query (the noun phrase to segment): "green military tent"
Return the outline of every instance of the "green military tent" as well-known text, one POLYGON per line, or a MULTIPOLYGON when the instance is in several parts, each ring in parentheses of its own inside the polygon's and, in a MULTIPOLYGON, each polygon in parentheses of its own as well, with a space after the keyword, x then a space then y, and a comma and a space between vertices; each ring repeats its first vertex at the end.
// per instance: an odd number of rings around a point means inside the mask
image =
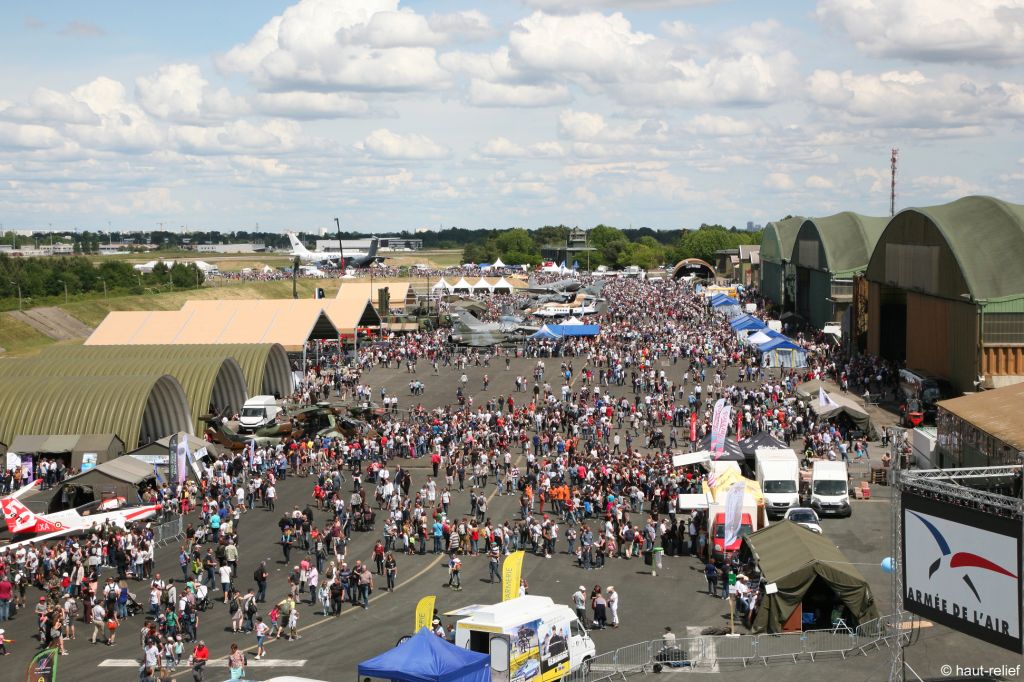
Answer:
POLYGON ((783 632, 783 626, 819 580, 817 588, 830 588, 838 606, 839 602, 848 610, 853 622, 846 621, 852 627, 879 617, 870 587, 859 571, 829 539, 789 521, 783 521, 746 536, 744 542, 759 570, 766 586, 775 585, 771 590, 767 588, 751 625, 754 632, 783 632))

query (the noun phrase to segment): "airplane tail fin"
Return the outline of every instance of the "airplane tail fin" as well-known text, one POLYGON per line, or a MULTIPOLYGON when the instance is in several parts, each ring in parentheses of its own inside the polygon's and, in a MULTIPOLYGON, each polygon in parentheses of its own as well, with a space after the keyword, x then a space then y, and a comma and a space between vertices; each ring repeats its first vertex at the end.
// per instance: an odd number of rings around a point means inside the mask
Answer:
POLYGON ((378 249, 379 243, 379 239, 375 237, 371 240, 369 249, 367 255, 371 259, 377 256, 378 249))
POLYGON ((288 232, 288 237, 292 247, 293 251, 296 255, 306 255, 309 253, 305 246, 301 242, 293 232, 288 232))
POLYGON ((13 534, 26 533, 38 533, 55 531, 60 529, 54 525, 42 519, 30 510, 18 498, 8 497, 0 501, 0 507, 3 511, 8 530, 13 534))

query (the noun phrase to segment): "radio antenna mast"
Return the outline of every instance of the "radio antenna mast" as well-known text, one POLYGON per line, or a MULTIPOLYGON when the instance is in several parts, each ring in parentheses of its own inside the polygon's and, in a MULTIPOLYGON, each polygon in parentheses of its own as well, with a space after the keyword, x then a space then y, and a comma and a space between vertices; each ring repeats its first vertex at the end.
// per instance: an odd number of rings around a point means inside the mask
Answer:
POLYGON ((899 153, 899 149, 895 147, 891 149, 891 180, 890 203, 890 217, 894 216, 895 211, 896 181, 899 153))

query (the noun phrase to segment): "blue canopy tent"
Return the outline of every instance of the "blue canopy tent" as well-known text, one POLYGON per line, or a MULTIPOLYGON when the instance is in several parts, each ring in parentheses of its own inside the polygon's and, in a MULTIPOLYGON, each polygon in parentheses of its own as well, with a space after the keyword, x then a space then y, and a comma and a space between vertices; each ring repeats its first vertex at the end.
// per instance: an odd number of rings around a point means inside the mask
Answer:
POLYGON ((762 365, 767 367, 798 368, 807 367, 806 357, 807 353, 805 349, 786 337, 782 336, 773 338, 769 341, 757 346, 762 354, 762 365))
POLYGON ((712 297, 711 302, 711 307, 717 311, 725 314, 730 318, 741 315, 741 308, 738 301, 726 295, 717 295, 712 297))
POLYGON ((461 649, 432 633, 425 628, 421 628, 415 635, 393 648, 375 657, 358 664, 358 676, 407 682, 490 682, 491 676, 489 655, 461 649))
POLYGON ((530 336, 530 338, 537 339, 555 339, 560 337, 551 331, 548 325, 543 325, 539 330, 530 336))
POLYGON ((766 324, 758 318, 744 314, 732 319, 730 325, 734 331, 738 332, 745 331, 752 331, 766 328, 766 324))

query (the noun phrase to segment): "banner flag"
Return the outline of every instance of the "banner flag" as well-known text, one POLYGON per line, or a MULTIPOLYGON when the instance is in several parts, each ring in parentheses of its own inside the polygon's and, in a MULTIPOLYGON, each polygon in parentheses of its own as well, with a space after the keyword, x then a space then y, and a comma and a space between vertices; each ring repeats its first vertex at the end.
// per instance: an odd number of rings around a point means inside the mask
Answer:
POLYGON ((709 448, 712 453, 714 459, 719 459, 725 450, 725 441, 730 419, 731 410, 731 406, 723 397, 716 402, 713 413, 711 447, 709 448))
POLYGON ((690 413, 690 439, 691 443, 696 442, 697 438, 697 414, 695 411, 690 413))
POLYGON ((523 558, 525 554, 524 549, 513 553, 506 557, 502 566, 501 572, 502 576, 502 601, 508 601, 518 597, 521 578, 523 558))
POLYGON ((170 437, 168 447, 168 481, 177 481, 177 473, 179 466, 178 460, 179 456, 179 435, 176 433, 170 437))
POLYGON ((415 613, 414 634, 424 627, 431 631, 436 598, 436 595, 429 595, 420 599, 417 605, 415 613))
POLYGON ((818 403, 820 407, 833 408, 839 408, 840 406, 832 397, 828 395, 824 388, 819 388, 819 399, 818 403))
POLYGON ((746 486, 743 482, 737 481, 728 490, 725 501, 724 547, 728 547, 738 539, 742 520, 742 510, 746 486))
POLYGON ((26 682, 56 682, 57 676, 57 669, 59 648, 49 648, 35 655, 28 667, 26 682))

